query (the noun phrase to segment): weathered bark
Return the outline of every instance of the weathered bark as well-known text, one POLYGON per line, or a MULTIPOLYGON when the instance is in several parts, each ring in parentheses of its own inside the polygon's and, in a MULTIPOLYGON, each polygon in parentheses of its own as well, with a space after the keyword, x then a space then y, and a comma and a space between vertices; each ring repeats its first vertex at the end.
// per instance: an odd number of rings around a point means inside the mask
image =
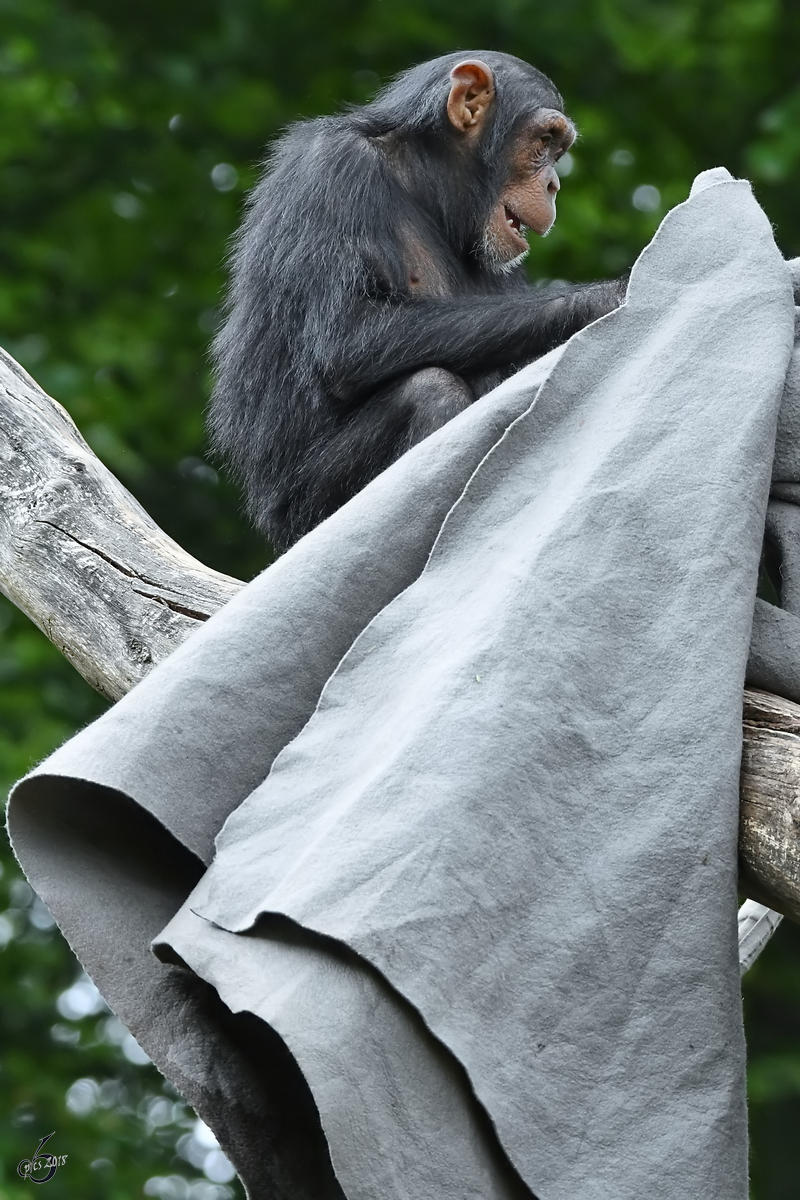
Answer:
POLYGON ((110 699, 119 699, 155 664, 244 585, 210 569, 186 553, 158 527, 139 504, 94 455, 63 408, 47 396, 15 361, 0 350, 0 590, 34 621, 93 687, 110 699))
MULTIPOLYGON (((118 699, 201 623, 241 588, 241 582, 204 567, 164 534, 115 477, 96 458, 63 408, 47 396, 16 362, 0 350, 0 590, 34 621, 91 684, 109 699, 118 699)), ((740 847, 743 891, 751 897, 800 922, 800 854, 795 828, 800 820, 800 706, 766 693, 745 691, 740 847)))
POLYGON ((744 731, 740 791, 740 821, 739 844, 741 889, 747 895, 800 923, 800 852, 798 844, 800 825, 800 705, 768 693, 747 689, 744 695, 744 731))

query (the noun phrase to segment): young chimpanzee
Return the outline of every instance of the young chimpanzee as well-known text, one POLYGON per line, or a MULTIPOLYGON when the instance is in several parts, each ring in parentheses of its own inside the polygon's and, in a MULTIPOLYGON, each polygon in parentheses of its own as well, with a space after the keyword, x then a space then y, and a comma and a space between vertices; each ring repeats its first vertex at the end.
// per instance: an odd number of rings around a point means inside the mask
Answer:
POLYGON ((216 385, 210 412, 211 437, 243 480, 253 521, 280 547, 287 546, 328 516, 410 447, 434 431, 513 371, 622 303, 623 281, 532 288, 521 268, 529 229, 543 236, 553 225, 559 180, 554 165, 576 137, 560 95, 545 75, 515 57, 490 51, 440 57, 405 72, 365 107, 295 125, 277 141, 233 249, 228 319, 215 341, 216 385))

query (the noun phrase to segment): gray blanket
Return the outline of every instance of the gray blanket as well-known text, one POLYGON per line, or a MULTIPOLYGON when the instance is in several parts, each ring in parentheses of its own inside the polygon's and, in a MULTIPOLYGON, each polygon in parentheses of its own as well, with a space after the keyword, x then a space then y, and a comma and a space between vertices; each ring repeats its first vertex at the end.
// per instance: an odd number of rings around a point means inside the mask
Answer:
MULTIPOLYGON (((719 170, 700 177, 689 200, 670 213, 632 272, 627 303, 497 389, 406 456, 245 589, 116 706, 16 785, 8 824, 21 863, 114 1010, 216 1131, 254 1196, 296 1200, 504 1200, 535 1195, 542 1200, 746 1200, 747 1166, 744 1059, 736 936, 736 855, 741 706, 779 412, 795 332, 791 276, 748 185, 719 170)), ((751 658, 751 679, 800 696, 798 618, 760 604, 751 658)), ((789 565, 797 471, 795 386, 774 464, 780 499, 770 518, 789 565)))

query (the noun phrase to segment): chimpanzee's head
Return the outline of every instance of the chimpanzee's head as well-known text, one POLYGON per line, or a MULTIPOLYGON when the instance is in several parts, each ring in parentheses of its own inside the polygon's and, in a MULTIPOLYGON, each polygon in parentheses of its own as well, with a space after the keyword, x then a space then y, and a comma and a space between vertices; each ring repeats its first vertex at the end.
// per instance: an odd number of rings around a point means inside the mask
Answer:
MULTIPOLYGON (((522 115, 510 139, 502 182, 484 231, 483 248, 488 265, 504 270, 516 264, 529 250, 524 234, 529 230, 544 236, 548 233, 556 218, 556 198, 560 185, 555 164, 575 141, 576 128, 560 109, 546 105, 537 105, 533 110, 522 115)), ((454 130, 467 142, 480 139, 493 107, 498 104, 493 71, 487 64, 477 58, 459 62, 450 72, 451 86, 447 101, 447 116, 454 130)))
POLYGON ((560 186, 555 164, 574 142, 577 130, 563 111, 563 100, 552 82, 534 67, 510 55, 486 50, 444 56, 410 69, 393 82, 363 111, 405 160, 405 179, 414 174, 428 211, 437 214, 455 250, 473 249, 490 270, 507 271, 522 259, 529 249, 524 235, 529 230, 545 236, 555 220, 555 198, 560 186))

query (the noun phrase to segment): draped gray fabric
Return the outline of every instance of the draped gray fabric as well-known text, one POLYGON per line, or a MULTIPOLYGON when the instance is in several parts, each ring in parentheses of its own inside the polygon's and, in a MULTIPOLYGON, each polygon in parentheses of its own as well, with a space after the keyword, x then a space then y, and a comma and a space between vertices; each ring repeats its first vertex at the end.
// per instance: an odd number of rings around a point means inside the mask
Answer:
POLYGON ((748 1192, 744 1060, 736 937, 736 850, 741 704, 773 459, 776 484, 768 532, 791 565, 785 611, 759 603, 750 658, 751 679, 800 697, 800 640, 793 599, 794 487, 800 488, 800 389, 793 359, 776 452, 776 427, 795 335, 791 276, 748 185, 719 170, 700 177, 688 201, 671 212, 633 270, 626 305, 501 386, 406 456, 246 588, 115 707, 46 761, 13 791, 8 825, 22 865, 115 1011, 217 1132, 254 1197, 365 1200, 642 1200, 744 1200, 748 1192))

